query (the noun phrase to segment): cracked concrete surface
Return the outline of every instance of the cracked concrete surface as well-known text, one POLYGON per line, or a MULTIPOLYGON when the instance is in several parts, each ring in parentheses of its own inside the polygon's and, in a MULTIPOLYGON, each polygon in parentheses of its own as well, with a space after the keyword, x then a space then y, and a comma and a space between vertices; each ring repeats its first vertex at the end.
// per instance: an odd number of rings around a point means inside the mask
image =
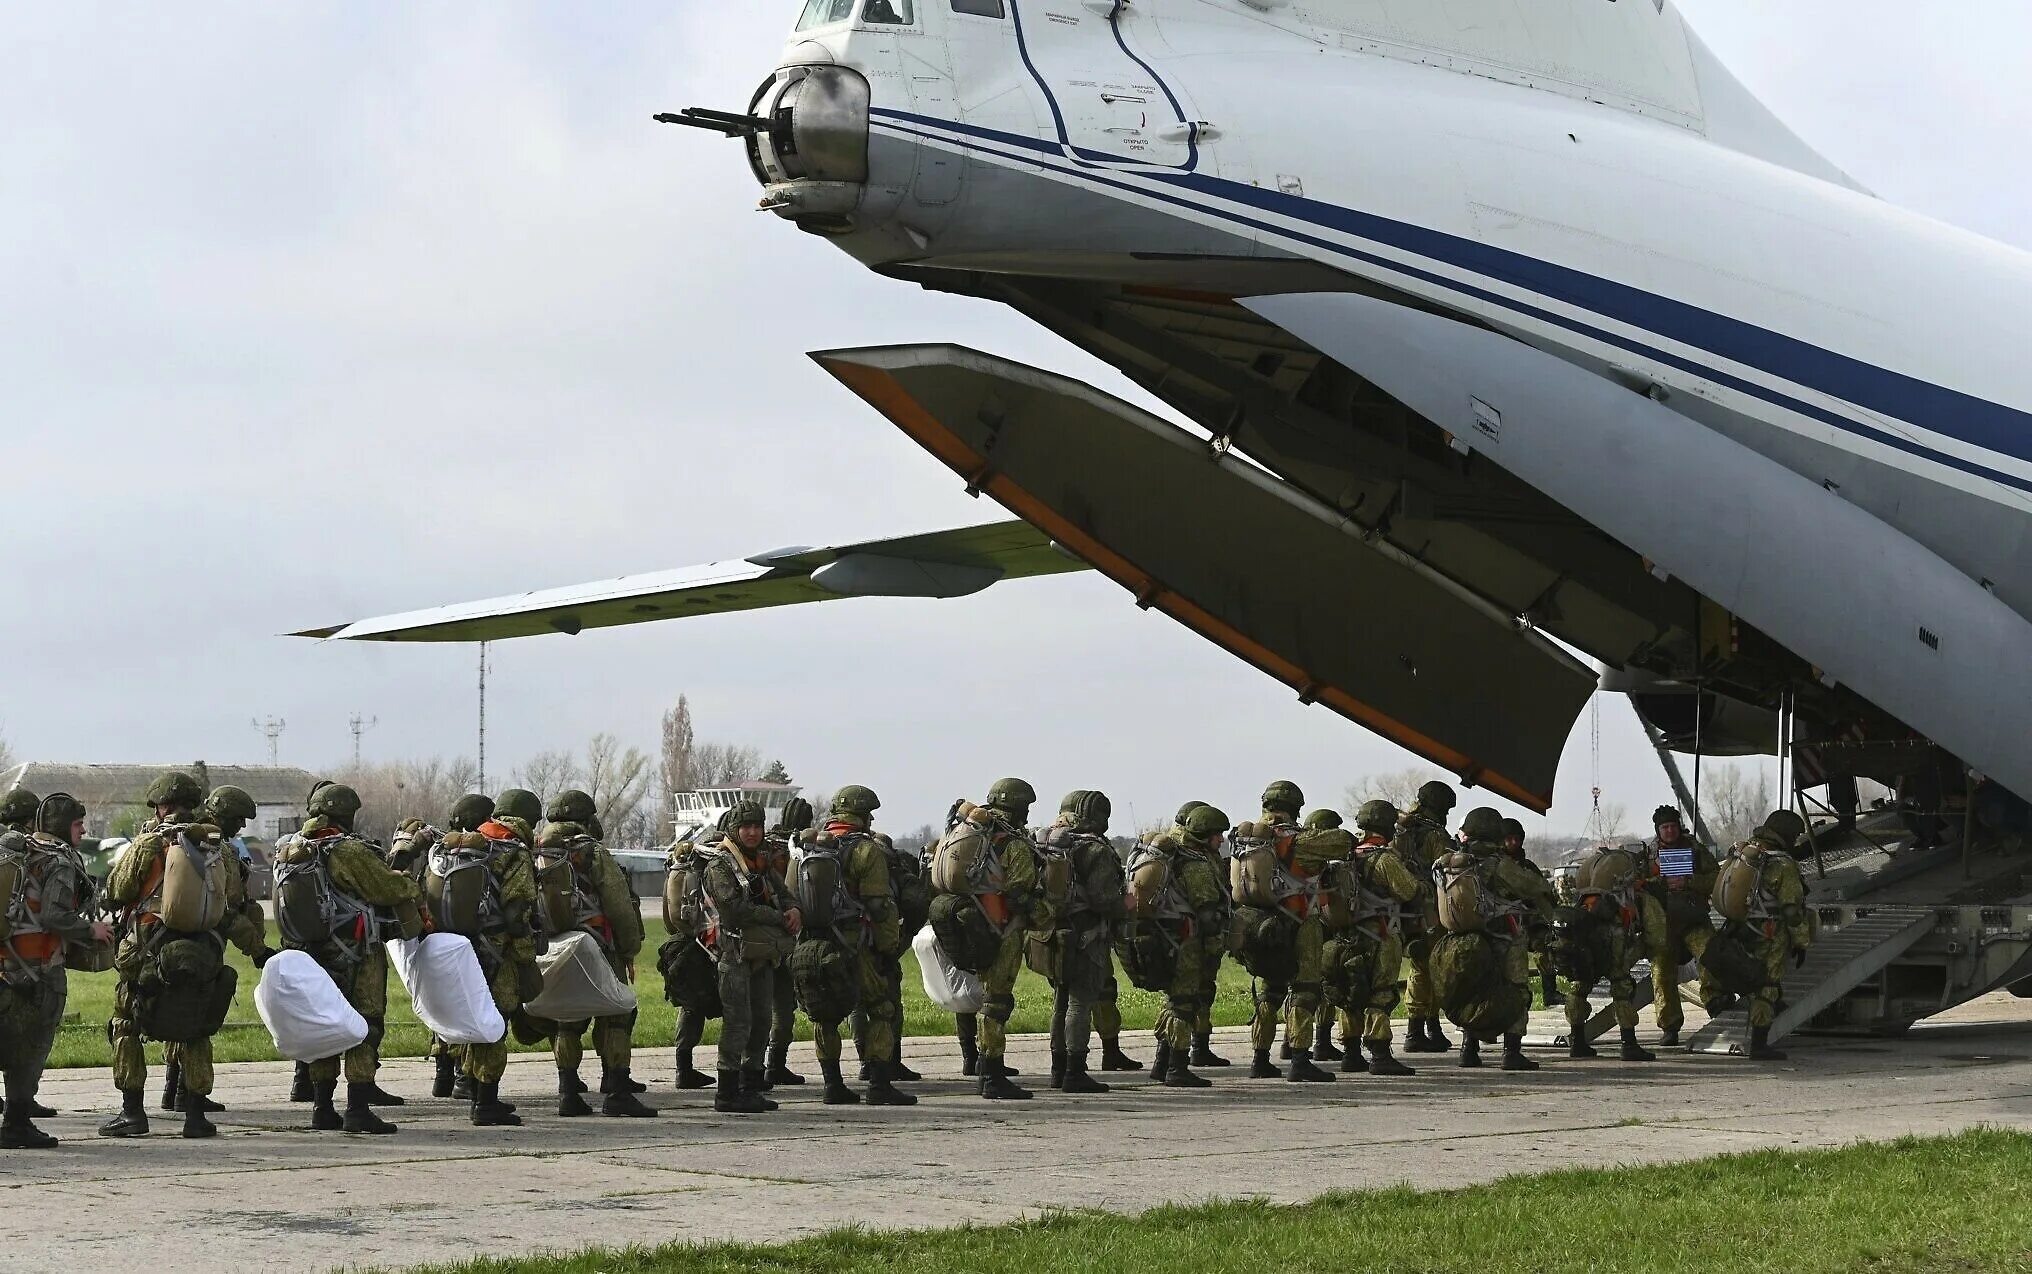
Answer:
MULTIPOLYGON (((472 1129, 458 1103, 430 1099, 424 1062, 390 1062, 381 1080, 413 1103, 392 1113, 403 1131, 385 1139, 306 1132, 307 1108, 287 1104, 288 1067, 261 1063, 219 1067, 220 1138, 192 1144, 175 1136, 177 1117, 158 1117, 155 1136, 121 1143, 95 1138, 94 1125, 114 1104, 106 1070, 52 1072, 42 1097, 63 1113, 44 1125, 65 1140, 55 1152, 0 1152, 0 1271, 148 1265, 150 1274, 388 1266, 676 1238, 774 1240, 850 1224, 898 1228, 1011 1220, 1056 1208, 1137 1209, 1155 1204, 1247 1195, 1294 1202, 1331 1189, 1408 1183, 1429 1188, 1567 1166, 1660 1162, 1773 1145, 1807 1147, 1992 1125, 2032 1129, 2032 1003, 1995 995, 1922 1026, 1902 1040, 1790 1040, 1792 1060, 1776 1067, 1677 1052, 1650 1066, 1571 1061, 1545 1050, 1540 1073, 1462 1072, 1447 1059, 1408 1057, 1423 1073, 1408 1080, 1345 1076, 1331 1087, 1244 1080, 1229 1068, 1210 1091, 1168 1091, 1130 1074, 1108 1095, 989 1105, 973 1095, 948 1041, 911 1040, 905 1052, 926 1077, 915 1109, 824 1108, 815 1083, 778 1091, 782 1112, 747 1118, 713 1115, 708 1092, 675 1093, 668 1050, 637 1059, 659 1120, 557 1119, 548 1059, 517 1058, 503 1090, 530 1121, 523 1129, 472 1129)), ((1042 1039, 1013 1040, 1012 1059, 1035 1087, 1047 1065, 1042 1039)), ((1241 1032, 1226 1031, 1218 1048, 1244 1061, 1241 1032)), ((807 1045, 792 1063, 817 1080, 807 1045)), ((1147 1034, 1129 1050, 1148 1056, 1147 1034)))

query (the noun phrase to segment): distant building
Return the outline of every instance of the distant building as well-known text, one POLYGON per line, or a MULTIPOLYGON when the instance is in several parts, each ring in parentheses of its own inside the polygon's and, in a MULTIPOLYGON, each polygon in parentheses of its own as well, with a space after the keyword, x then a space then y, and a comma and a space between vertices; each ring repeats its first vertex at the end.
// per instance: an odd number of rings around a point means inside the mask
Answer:
POLYGON ((769 825, 774 826, 783 809, 801 790, 797 785, 751 781, 673 794, 675 841, 696 841, 714 836, 718 819, 741 801, 753 801, 763 806, 769 825))
POLYGON ((165 770, 181 770, 194 776, 206 789, 229 784, 246 789, 257 805, 257 816, 247 829, 247 836, 270 841, 297 828, 303 816, 303 803, 318 776, 295 767, 208 765, 202 762, 158 765, 30 762, 0 772, 0 793, 22 788, 44 797, 57 792, 69 793, 88 807, 87 836, 103 838, 153 815, 142 800, 150 783, 165 770))

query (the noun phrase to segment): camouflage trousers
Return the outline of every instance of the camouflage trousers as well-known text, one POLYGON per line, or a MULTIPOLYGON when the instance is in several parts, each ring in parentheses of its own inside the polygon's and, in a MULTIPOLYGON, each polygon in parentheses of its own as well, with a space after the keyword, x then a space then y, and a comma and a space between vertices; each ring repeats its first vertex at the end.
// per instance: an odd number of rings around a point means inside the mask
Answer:
POLYGON ((1179 938, 1176 969, 1166 993, 1168 999, 1156 1018, 1155 1033, 1158 1042, 1174 1049, 1189 1049, 1203 1011, 1200 1000, 1205 980, 1203 969, 1211 961, 1209 949, 1223 937, 1208 942, 1195 934, 1179 938))
POLYGON ((348 1003, 368 1021, 370 1028, 367 1038, 340 1056, 321 1059, 309 1063, 309 1074, 313 1083, 334 1082, 340 1077, 341 1069, 348 1084, 373 1082, 378 1065, 379 1031, 373 1029, 375 1024, 385 1020, 388 965, 385 947, 375 944, 370 947, 366 956, 349 974, 338 970, 330 970, 348 1003))
MULTIPOLYGON (((1609 957, 1604 979, 1606 983, 1619 1028, 1635 1028, 1638 1020, 1638 1010, 1635 1004, 1635 981, 1630 970, 1641 945, 1640 936, 1617 924, 1611 924, 1599 944, 1609 957)), ((1572 1037, 1578 1039, 1591 1014, 1588 998, 1596 982, 1584 984, 1571 980, 1565 1002, 1565 1011, 1572 1037)))
POLYGON ((1321 958, 1324 934, 1322 921, 1314 916, 1301 922, 1294 935, 1296 972, 1289 984, 1257 978, 1251 980, 1254 1011, 1251 1022, 1252 1049, 1262 1053, 1274 1046, 1280 1017, 1284 1020, 1287 1039, 1293 1049, 1311 1050, 1316 1019, 1321 1005, 1321 958))
POLYGON ((980 973, 986 1000, 980 1015, 979 1050, 980 1057, 999 1060, 1005 1054, 1007 1025, 1015 1008, 1014 989, 1023 965, 1026 931, 1018 922, 1004 935, 998 954, 980 973))
POLYGON ((787 960, 777 966, 772 991, 772 1017, 769 1043, 772 1050, 787 1047, 794 1039, 797 1008, 791 973, 787 960))
MULTIPOLYGON (((1682 946, 1697 962, 1715 936, 1715 930, 1707 919, 1675 930, 1670 926, 1666 908, 1650 895, 1644 895, 1644 923, 1652 966, 1654 1002, 1657 1023, 1661 1030, 1677 1031, 1683 1026, 1684 1016, 1677 955, 1682 946)), ((1703 1004, 1709 1002, 1715 990, 1710 977, 1702 973, 1700 993, 1703 1004)))
MULTIPOLYGON (((144 1038, 138 1020, 138 996, 128 973, 122 972, 116 984, 113 1015, 108 1027, 113 1056, 112 1077, 116 1088, 124 1092, 146 1089, 148 1077, 144 1038)), ((176 1045, 172 1055, 181 1067, 181 1085, 186 1092, 209 1096, 215 1083, 212 1040, 176 1045)))
MULTIPOLYGON (((501 1039, 491 1043, 466 1045, 464 1052, 463 1072, 478 1084, 498 1083, 504 1075, 509 1051, 506 1031, 501 1039)), ((517 963, 511 959, 502 959, 488 975, 489 988, 496 1007, 505 1021, 511 1018, 522 1002, 521 979, 517 963)))
POLYGON ((1055 1053, 1085 1055, 1090 1049, 1097 1007, 1113 983, 1111 951, 1108 926, 1104 924, 1060 931, 1058 976, 1053 983, 1055 993, 1051 1032, 1051 1049, 1055 1053))
POLYGON ((723 1072, 764 1069, 771 1025, 775 971, 774 964, 752 962, 736 958, 723 958, 718 967, 719 987, 722 1004, 722 1028, 718 1048, 718 1069, 723 1072))
POLYGON ((1361 955, 1349 961, 1346 967, 1346 991, 1336 993, 1329 984, 1323 996, 1338 1013, 1344 1041, 1359 1039, 1367 1043, 1388 1043, 1392 1038, 1392 1013, 1401 999, 1404 958, 1402 938, 1393 933, 1366 941, 1354 934, 1344 941, 1358 942, 1361 955))
MULTIPOLYGON (((576 1073, 580 1067, 583 1055, 585 1035, 590 1025, 595 1053, 606 1070, 624 1070, 630 1068, 632 1057, 632 1032, 637 1013, 633 1011, 626 1014, 608 1016, 595 1019, 553 1023, 552 1052, 559 1071, 576 1073)), ((608 950, 605 956, 616 977, 624 983, 631 982, 630 960, 608 950)))
MULTIPOLYGON (((900 1028, 901 967, 898 957, 861 949, 857 954, 860 981, 859 1002, 849 1029, 853 1031, 859 1057, 863 1064, 891 1062, 896 1058, 900 1028)), ((819 1061, 837 1063, 843 1056, 842 1024, 814 1024, 814 1041, 819 1061)))
POLYGON ((63 1020, 68 995, 67 972, 60 964, 44 971, 39 979, 10 994, 11 1010, 0 1021, 0 1077, 4 1077, 5 1096, 9 1112, 19 1112, 23 1119, 38 1094, 40 1081, 63 1020))
POLYGON ((1750 953, 1763 964, 1765 984, 1749 998, 1747 1012, 1749 1026, 1754 1027, 1770 1027, 1775 1020, 1777 1008, 1782 999, 1782 975, 1795 949, 1791 936, 1780 926, 1775 935, 1762 937, 1749 944, 1750 953))
POLYGON ((1226 952, 1223 942, 1209 942, 1203 946, 1199 963, 1199 984, 1196 996, 1196 1016, 1192 1025, 1196 1034, 1205 1035, 1212 1030, 1212 1009, 1218 993, 1218 977, 1226 952))

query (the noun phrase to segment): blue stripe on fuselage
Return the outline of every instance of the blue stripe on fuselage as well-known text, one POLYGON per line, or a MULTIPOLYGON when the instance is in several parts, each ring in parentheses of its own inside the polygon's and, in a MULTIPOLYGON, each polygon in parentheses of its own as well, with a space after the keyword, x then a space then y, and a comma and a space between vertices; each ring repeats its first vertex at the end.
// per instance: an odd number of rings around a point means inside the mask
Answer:
MULTIPOLYGON (((1784 379, 2001 455, 2032 460, 2032 415, 1880 367, 1711 311, 1529 256, 1380 216, 1220 178, 1152 169, 1136 175, 1341 233, 1356 235, 1483 275, 1784 379)), ((1039 139, 899 111, 876 109, 875 115, 968 135, 1029 152, 1056 172, 1185 208, 1277 236, 1291 238, 1505 308, 1641 355, 1896 449, 2019 490, 2032 491, 2032 481, 1960 457, 1625 336, 1406 264, 1087 169, 1063 166, 1056 149, 1039 139)), ((907 135, 964 146, 964 142, 889 124, 907 135)))

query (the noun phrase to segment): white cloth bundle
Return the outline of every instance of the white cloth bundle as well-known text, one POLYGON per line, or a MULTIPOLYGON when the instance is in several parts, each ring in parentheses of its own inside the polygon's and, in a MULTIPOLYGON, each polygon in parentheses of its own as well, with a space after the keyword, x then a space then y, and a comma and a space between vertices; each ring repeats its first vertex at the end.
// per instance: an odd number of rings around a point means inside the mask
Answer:
POLYGON ((309 1062, 337 1056, 365 1041, 369 1030, 367 1022, 348 1002, 328 971, 308 954, 298 949, 274 953, 264 964, 254 996, 257 1012, 273 1039, 278 1052, 292 1061, 309 1062))
POLYGON ((637 1007, 636 993, 616 975, 597 940, 585 932, 575 931, 552 940, 548 950, 536 960, 543 977, 543 991, 525 1006, 530 1015, 560 1022, 572 1022, 628 1014, 637 1007))
POLYGON ((920 929, 912 945, 920 967, 923 986, 927 996, 942 1010, 958 1014, 978 1013, 985 1005, 985 991, 978 975, 957 969, 948 959, 930 927, 920 929))
POLYGON ((439 1038, 450 1044, 488 1044, 504 1039, 507 1026, 494 1000, 470 938, 450 933, 431 933, 419 939, 389 941, 387 945, 391 965, 409 993, 415 1015, 439 1038))

